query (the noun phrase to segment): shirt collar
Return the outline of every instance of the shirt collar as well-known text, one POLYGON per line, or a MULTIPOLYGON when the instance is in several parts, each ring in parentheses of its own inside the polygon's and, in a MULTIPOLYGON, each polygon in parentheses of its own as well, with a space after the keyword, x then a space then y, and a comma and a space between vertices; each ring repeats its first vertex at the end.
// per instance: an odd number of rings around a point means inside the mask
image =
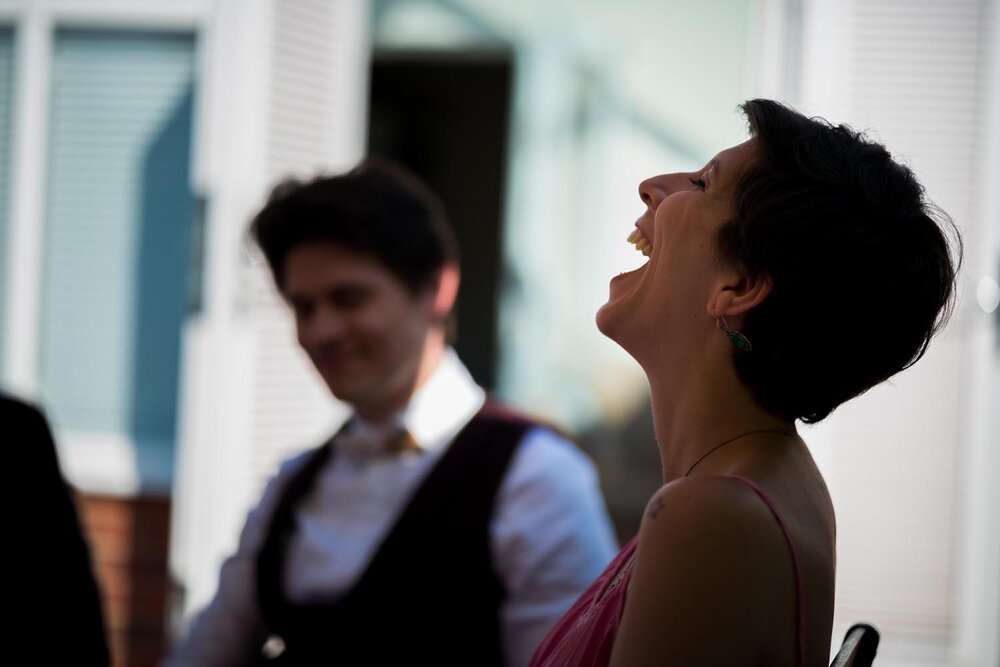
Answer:
POLYGON ((421 387, 415 392, 406 406, 384 422, 377 424, 365 421, 355 414, 346 430, 344 443, 349 449, 364 452, 376 449, 397 430, 405 427, 422 450, 432 452, 442 449, 481 408, 485 400, 485 392, 475 382, 452 348, 448 346, 443 352, 438 366, 421 387))

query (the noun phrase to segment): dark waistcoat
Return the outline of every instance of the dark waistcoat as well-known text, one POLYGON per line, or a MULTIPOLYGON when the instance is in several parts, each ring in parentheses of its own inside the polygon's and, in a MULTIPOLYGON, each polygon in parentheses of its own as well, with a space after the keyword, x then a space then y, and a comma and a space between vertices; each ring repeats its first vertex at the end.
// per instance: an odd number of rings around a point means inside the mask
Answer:
POLYGON ((295 527, 294 509, 309 494, 315 478, 332 453, 330 444, 318 449, 287 485, 278 503, 258 560, 258 596, 268 633, 281 637, 285 649, 277 658, 261 663, 275 665, 380 665, 384 664, 503 665, 503 655, 499 609, 506 592, 492 565, 489 530, 497 492, 519 442, 532 423, 489 402, 456 437, 418 489, 353 588, 334 600, 317 599, 304 603, 288 601, 282 583, 286 551, 295 527))

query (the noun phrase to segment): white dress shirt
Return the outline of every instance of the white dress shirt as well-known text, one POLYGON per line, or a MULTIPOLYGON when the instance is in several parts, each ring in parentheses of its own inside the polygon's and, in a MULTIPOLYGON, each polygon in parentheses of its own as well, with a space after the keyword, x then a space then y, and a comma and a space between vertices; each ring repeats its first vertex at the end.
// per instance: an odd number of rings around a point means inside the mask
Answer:
MULTIPOLYGON (((433 374, 411 399, 406 408, 384 424, 368 424, 355 416, 334 440, 334 454, 315 479, 312 491, 296 510, 297 530, 288 547, 285 572, 286 593, 292 601, 335 597, 349 590, 358 580, 412 496, 454 438, 483 405, 486 396, 450 348, 433 374), (381 450, 381 443, 401 427, 408 429, 420 449, 393 454, 381 450)), ((593 465, 575 446, 546 428, 531 428, 520 443, 498 491, 497 510, 490 524, 491 555, 506 592, 500 613, 507 666, 524 666, 546 632, 612 558, 617 549, 593 465)), ((216 598, 194 620, 188 635, 165 665, 236 665, 257 654, 263 626, 256 598, 256 558, 271 514, 288 477, 304 463, 308 453, 287 461, 266 489, 258 506, 250 512, 236 553, 223 564, 216 598)))

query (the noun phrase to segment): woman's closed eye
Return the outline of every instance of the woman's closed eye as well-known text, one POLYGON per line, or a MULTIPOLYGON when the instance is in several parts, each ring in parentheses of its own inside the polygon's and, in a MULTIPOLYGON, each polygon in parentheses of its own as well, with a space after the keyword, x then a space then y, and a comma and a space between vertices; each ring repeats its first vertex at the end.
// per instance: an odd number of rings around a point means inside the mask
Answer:
POLYGON ((706 184, 703 178, 690 178, 689 181, 699 189, 704 190, 706 186, 706 184))

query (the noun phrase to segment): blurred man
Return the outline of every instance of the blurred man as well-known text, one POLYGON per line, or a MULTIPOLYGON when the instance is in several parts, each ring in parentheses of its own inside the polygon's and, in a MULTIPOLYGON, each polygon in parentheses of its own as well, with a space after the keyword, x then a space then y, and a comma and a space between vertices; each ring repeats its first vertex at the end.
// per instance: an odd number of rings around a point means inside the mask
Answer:
POLYGON ((448 328, 459 284, 456 244, 439 201, 411 175, 394 166, 369 162, 345 175, 279 186, 252 224, 252 233, 268 260, 277 288, 294 312, 298 340, 333 395, 353 407, 353 416, 327 444, 285 463, 248 519, 236 554, 224 564, 216 597, 197 619, 169 665, 237 665, 273 656, 276 664, 345 664, 524 665, 550 626, 606 564, 616 549, 592 465, 573 445, 555 433, 486 399, 448 343, 448 328))

